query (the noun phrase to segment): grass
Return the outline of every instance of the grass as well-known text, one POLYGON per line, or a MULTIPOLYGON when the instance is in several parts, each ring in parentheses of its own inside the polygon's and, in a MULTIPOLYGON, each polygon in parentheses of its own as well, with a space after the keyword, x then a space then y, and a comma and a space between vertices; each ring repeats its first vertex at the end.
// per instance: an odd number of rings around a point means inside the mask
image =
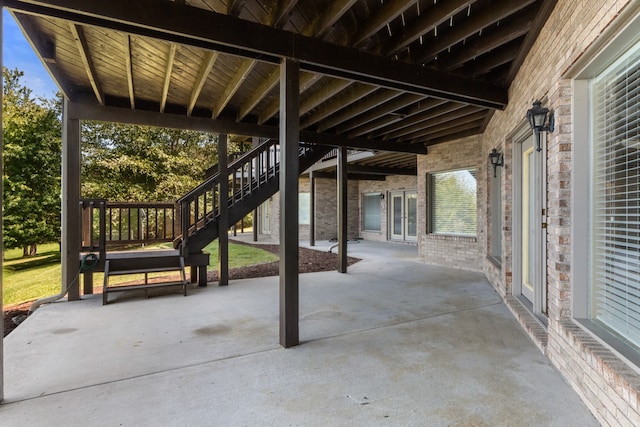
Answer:
MULTIPOLYGON (((15 249, 6 251, 5 256, 3 282, 3 305, 10 305, 32 300, 59 293, 61 286, 61 271, 59 245, 55 243, 38 245, 38 255, 31 257, 22 257, 22 249, 15 249)), ((230 243, 229 248, 229 267, 234 268, 276 261, 278 257, 270 252, 250 246, 230 243)), ((217 242, 213 242, 203 249, 210 254, 210 266, 217 269, 217 242)), ((132 276, 121 276, 110 279, 110 284, 132 280, 132 276)), ((103 280, 103 274, 98 272, 94 277, 94 285, 101 285, 103 280)), ((172 244, 156 245, 148 248, 170 248, 172 244)))

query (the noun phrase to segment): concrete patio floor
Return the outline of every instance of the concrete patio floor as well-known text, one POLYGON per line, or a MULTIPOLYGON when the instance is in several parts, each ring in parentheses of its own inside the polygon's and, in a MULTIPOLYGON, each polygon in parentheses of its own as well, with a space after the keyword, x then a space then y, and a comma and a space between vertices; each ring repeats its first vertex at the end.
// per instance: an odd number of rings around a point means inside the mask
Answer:
MULTIPOLYGON (((588 426, 598 424, 557 371, 529 339, 482 274, 429 266, 419 262, 414 246, 367 242, 349 244, 349 254, 363 259, 344 274, 329 272, 300 275, 300 346, 285 350, 278 345, 278 277, 232 281, 229 287, 191 288, 187 297, 174 293, 145 299, 126 296, 104 307, 99 296, 72 303, 60 302, 40 308, 5 340, 5 401, 0 407, 1 426, 197 426, 277 425, 314 426, 344 425, 463 426, 531 425, 588 426)), ((330 242, 319 242, 318 247, 328 249, 330 242)))

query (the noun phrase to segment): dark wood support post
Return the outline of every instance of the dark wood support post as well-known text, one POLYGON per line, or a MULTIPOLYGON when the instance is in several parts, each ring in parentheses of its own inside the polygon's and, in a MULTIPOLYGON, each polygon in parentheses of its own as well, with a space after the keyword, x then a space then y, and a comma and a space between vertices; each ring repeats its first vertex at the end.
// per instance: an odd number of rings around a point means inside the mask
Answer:
POLYGON ((347 147, 338 147, 337 170, 337 177, 338 223, 338 272, 343 273, 347 273, 347 185, 347 147))
POLYGON ((80 300, 79 271, 79 264, 82 234, 81 225, 80 188, 80 169, 81 165, 80 148, 80 120, 69 116, 69 101, 65 99, 63 106, 62 129, 62 223, 61 250, 62 282, 62 291, 67 290, 69 301, 80 300))
POLYGON ((298 153, 299 135, 299 62, 288 59, 283 59, 280 65, 280 171, 279 175, 280 185, 280 262, 279 270, 280 286, 280 343, 283 347, 288 348, 299 344, 299 279, 298 275, 299 249, 298 217, 299 163, 298 153))
POLYGON ((309 225, 310 241, 310 246, 315 246, 315 178, 314 173, 312 170, 309 174, 310 186, 310 221, 309 225))
POLYGON ((228 207, 229 192, 228 169, 227 134, 220 134, 218 142, 218 169, 220 178, 219 191, 219 205, 220 219, 218 223, 218 242, 219 246, 218 257, 218 268, 219 286, 224 286, 228 285, 228 260, 229 252, 228 247, 229 243, 228 232, 229 228, 228 207))
POLYGON ((259 211, 257 207, 256 209, 253 210, 252 217, 252 222, 253 242, 257 242, 258 240, 258 236, 259 222, 258 215, 259 211))

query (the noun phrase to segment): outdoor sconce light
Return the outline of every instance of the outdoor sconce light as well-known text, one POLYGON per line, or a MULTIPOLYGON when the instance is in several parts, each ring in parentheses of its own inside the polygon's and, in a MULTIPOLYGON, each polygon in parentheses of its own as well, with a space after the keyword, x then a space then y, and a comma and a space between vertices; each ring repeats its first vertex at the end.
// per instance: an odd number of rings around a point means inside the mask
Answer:
POLYGON ((381 200, 384 200, 385 195, 383 194, 385 193, 380 193, 379 196, 381 200))
POLYGON ((494 179, 497 175, 496 174, 497 167, 501 167, 504 166, 504 161, 503 154, 499 152, 494 147, 489 155, 489 159, 493 167, 494 175, 494 179))
POLYGON ((554 132, 555 120, 553 112, 550 113, 548 108, 541 107, 541 101, 537 100, 533 102, 533 107, 527 111, 527 118, 531 128, 534 132, 536 137, 536 151, 541 151, 540 131, 554 132), (548 115, 548 121, 546 120, 548 115))

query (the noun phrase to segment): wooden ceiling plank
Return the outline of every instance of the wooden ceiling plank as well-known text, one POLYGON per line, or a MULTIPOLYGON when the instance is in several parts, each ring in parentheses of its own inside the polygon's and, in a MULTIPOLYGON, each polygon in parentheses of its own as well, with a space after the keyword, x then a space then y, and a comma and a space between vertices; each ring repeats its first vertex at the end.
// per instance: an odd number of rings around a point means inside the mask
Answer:
POLYGON ((431 134, 453 128, 456 128, 462 125, 465 125, 471 122, 477 122, 485 119, 487 112, 485 111, 477 111, 470 114, 457 118, 453 119, 447 117, 443 118, 439 118, 431 123, 425 122, 424 129, 408 134, 397 140, 400 141, 414 141, 423 137, 427 137, 431 134))
POLYGON ((344 108, 346 108, 351 104, 377 90, 374 86, 355 83, 341 93, 334 97, 328 102, 321 105, 311 114, 303 119, 300 124, 301 128, 306 128, 331 115, 344 108))
POLYGON ((413 143, 424 143, 427 147, 456 140, 473 136, 477 135, 481 133, 480 127, 475 129, 468 130, 462 131, 456 131, 455 129, 450 133, 437 138, 424 140, 424 138, 413 143))
POLYGON ((429 12, 421 15, 407 26, 403 30, 398 36, 391 39, 383 45, 382 51, 385 56, 390 56, 401 51, 421 36, 430 31, 433 31, 434 27, 448 20, 452 16, 470 7, 475 1, 463 0, 448 0, 450 1, 437 3, 429 12))
POLYGON ((521 40, 516 40, 489 53, 491 54, 484 55, 463 68, 464 75, 469 75, 475 78, 485 74, 497 67, 508 63, 518 56, 518 52, 520 51, 521 43, 521 40))
POLYGON ((70 23, 70 30, 77 45, 80 57, 83 63, 92 88, 99 104, 104 105, 105 101, 103 92, 98 80, 94 64, 90 56, 89 47, 88 47, 86 38, 84 34, 84 30, 79 24, 70 23))
POLYGON ((353 129, 357 128, 378 118, 387 115, 392 112, 406 107, 420 101, 425 98, 423 96, 412 94, 403 94, 397 97, 396 97, 390 101, 370 110, 365 113, 358 116, 356 118, 342 124, 335 130, 341 134, 353 129))
POLYGON ((378 89, 376 93, 360 101, 356 104, 352 105, 347 109, 330 117, 326 120, 322 121, 317 129, 321 132, 339 125, 357 116, 383 104, 388 101, 401 95, 401 92, 393 91, 385 89, 378 89))
POLYGON ((317 91, 311 96, 303 100, 300 105, 300 115, 302 116, 314 108, 331 98, 335 96, 345 89, 350 86, 353 82, 339 79, 333 79, 328 84, 317 91))
POLYGON ((279 82, 279 77, 280 73, 279 68, 275 68, 269 76, 261 82, 257 89, 253 93, 250 98, 240 105, 237 116, 237 120, 239 121, 243 119, 259 104, 261 100, 277 86, 279 82))
POLYGON ((133 72, 131 46, 131 36, 126 34, 124 44, 125 42, 125 54, 126 70, 128 86, 129 96, 130 101, 131 109, 135 109, 135 94, 133 80, 133 72))
POLYGON ((191 94, 188 106, 187 107, 187 116, 190 116, 192 113, 198 98, 215 62, 219 54, 216 52, 206 52, 204 60, 201 65, 194 85, 191 94))
POLYGON ((454 111, 468 108, 464 105, 455 103, 447 103, 440 106, 415 115, 409 120, 405 122, 397 124, 395 126, 387 128, 380 132, 384 134, 384 139, 395 139, 412 132, 419 130, 424 126, 426 122, 432 121, 439 117, 447 115, 447 119, 454 111))
POLYGON ((74 100, 74 91, 70 82, 66 79, 65 75, 56 62, 56 48, 53 42, 44 37, 38 30, 32 21, 33 17, 24 14, 11 12, 15 20, 24 33, 28 35, 27 39, 36 53, 44 60, 43 65, 53 79, 57 84, 64 97, 71 100, 74 100))
POLYGON ((466 44, 465 49, 459 50, 456 54, 445 57, 439 66, 441 69, 450 70, 457 68, 466 62, 483 55, 526 34, 533 23, 534 17, 530 15, 522 15, 513 20, 508 23, 501 25, 489 34, 480 36, 472 42, 466 44))
POLYGON ((350 47, 341 46, 222 14, 171 2, 160 2, 153 0, 136 0, 136 7, 132 8, 129 0, 112 0, 108 2, 83 2, 76 0, 49 0, 45 2, 33 0, 4 0, 9 8, 52 16, 67 20, 180 43, 276 63, 285 57, 299 60, 303 70, 320 73, 334 77, 368 83, 394 89, 502 110, 508 102, 508 93, 506 89, 460 76, 441 72, 400 61, 395 61, 350 47))
POLYGON ((359 28, 350 38, 350 44, 355 47, 359 47, 363 43, 381 29, 389 22, 400 15, 405 10, 409 7, 415 4, 415 0, 392 0, 382 5, 378 10, 377 9, 362 27, 359 28))
POLYGON ((227 14, 233 16, 239 16, 246 3, 246 0, 231 0, 228 2, 227 9, 227 14))
POLYGON ((289 15, 295 7, 299 0, 275 0, 274 5, 272 11, 269 16, 269 22, 266 24, 272 26, 275 28, 279 28, 283 27, 286 23, 289 15))
POLYGON ((170 43, 169 53, 168 53, 163 86, 161 97, 160 111, 161 113, 165 111, 171 78, 177 49, 177 45, 174 43, 170 43))
POLYGON ((440 38, 429 44, 423 50, 412 53, 411 62, 418 64, 429 62, 439 53, 477 33, 482 29, 499 21, 502 20, 535 2, 537 0, 502 0, 501 2, 481 10, 471 16, 460 25, 454 26, 445 36, 440 38))
MULTIPOLYGON (((279 112, 280 105, 279 99, 275 99, 274 101, 270 103, 268 107, 264 109, 261 113, 259 117, 258 123, 263 124, 274 116, 279 112)), ((317 81, 323 77, 319 74, 305 73, 301 73, 300 82, 300 93, 302 93, 312 86, 317 81)))
POLYGON ((430 134, 425 138, 420 138, 421 141, 430 141, 437 140, 443 137, 461 132, 474 130, 479 134, 480 126, 482 125, 483 119, 461 125, 454 128, 450 128, 437 132, 430 134))
POLYGON ((392 167, 370 166, 366 166, 355 164, 351 164, 347 166, 349 171, 355 173, 377 175, 392 175, 415 176, 417 173, 417 168, 404 168, 392 167))
POLYGON ((358 1, 356 0, 334 0, 329 2, 328 3, 328 7, 323 13, 317 16, 312 22, 301 34, 314 37, 323 38, 331 29, 334 24, 358 1))
POLYGON ((238 68, 232 79, 226 84, 224 93, 220 98, 218 102, 213 109, 212 118, 214 119, 218 117, 234 95, 238 90, 248 75, 253 69, 257 63, 255 60, 249 59, 244 59, 238 68))

